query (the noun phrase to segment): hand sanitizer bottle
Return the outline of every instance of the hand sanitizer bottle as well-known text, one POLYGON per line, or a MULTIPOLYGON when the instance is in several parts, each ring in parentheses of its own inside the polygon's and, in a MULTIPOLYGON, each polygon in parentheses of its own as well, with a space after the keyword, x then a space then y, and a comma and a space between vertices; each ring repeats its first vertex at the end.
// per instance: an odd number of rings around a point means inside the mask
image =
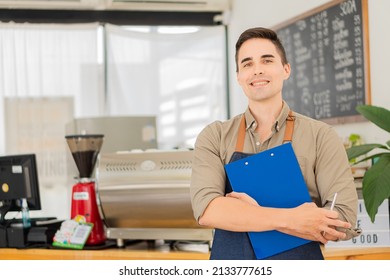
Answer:
POLYGON ((26 228, 30 228, 31 226, 31 222, 29 214, 29 210, 27 202, 26 198, 22 199, 22 215, 23 227, 26 228))

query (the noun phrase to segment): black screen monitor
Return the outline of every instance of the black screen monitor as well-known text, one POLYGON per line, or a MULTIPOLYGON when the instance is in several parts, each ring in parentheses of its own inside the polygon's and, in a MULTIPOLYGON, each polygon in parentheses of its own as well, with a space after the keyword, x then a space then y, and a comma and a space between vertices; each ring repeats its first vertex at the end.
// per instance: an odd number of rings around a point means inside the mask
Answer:
POLYGON ((26 199, 30 210, 41 210, 41 206, 36 159, 35 154, 21 154, 19 155, 0 156, 0 222, 4 222, 6 213, 9 211, 21 211, 21 200, 26 199))

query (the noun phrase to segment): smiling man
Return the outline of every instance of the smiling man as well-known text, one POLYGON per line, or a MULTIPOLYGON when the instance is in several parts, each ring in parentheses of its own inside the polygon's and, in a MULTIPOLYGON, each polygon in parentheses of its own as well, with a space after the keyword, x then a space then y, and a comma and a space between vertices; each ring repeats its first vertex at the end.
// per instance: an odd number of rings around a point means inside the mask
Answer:
MULTIPOLYGON (((283 82, 289 78, 291 69, 286 57, 285 51, 275 32, 265 28, 251 28, 242 33, 236 44, 236 64, 237 80, 248 100, 248 107, 245 112, 226 121, 217 121, 210 124, 199 134, 195 146, 191 180, 191 199, 195 218, 201 226, 216 228, 211 253, 211 259, 256 259, 247 232, 255 232, 275 230, 312 241, 297 248, 269 257, 269 259, 323 259, 319 244, 342 239, 351 239, 355 234, 349 229, 356 224, 357 212, 357 193, 344 147, 335 131, 328 125, 292 111, 282 97, 283 82), (224 166, 229 163, 280 145, 286 142, 291 142, 311 197, 313 203, 306 203, 294 208, 277 208, 263 207, 247 194, 233 192, 227 181, 224 166), (333 210, 329 210, 334 193, 338 194, 333 210)), ((281 166, 276 172, 281 176, 288 166, 281 166)))

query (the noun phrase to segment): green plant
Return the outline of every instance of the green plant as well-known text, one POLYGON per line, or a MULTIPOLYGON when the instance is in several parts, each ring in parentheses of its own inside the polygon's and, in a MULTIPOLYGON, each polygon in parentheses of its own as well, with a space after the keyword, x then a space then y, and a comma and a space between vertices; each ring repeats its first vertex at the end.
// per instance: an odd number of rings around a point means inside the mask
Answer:
MULTIPOLYGON (((365 173, 363 178, 362 187, 363 198, 367 212, 372 222, 374 222, 379 207, 383 202, 386 199, 390 197, 390 140, 383 144, 365 144, 351 147, 347 149, 348 159, 355 164, 368 160, 372 160, 373 164, 365 173), (363 158, 356 159, 361 156, 363 156, 363 158)), ((390 111, 384 108, 371 105, 359 105, 356 109, 360 114, 377 126, 390 133, 390 111)))
POLYGON ((348 139, 351 144, 351 146, 361 145, 361 136, 358 134, 351 134, 348 139))

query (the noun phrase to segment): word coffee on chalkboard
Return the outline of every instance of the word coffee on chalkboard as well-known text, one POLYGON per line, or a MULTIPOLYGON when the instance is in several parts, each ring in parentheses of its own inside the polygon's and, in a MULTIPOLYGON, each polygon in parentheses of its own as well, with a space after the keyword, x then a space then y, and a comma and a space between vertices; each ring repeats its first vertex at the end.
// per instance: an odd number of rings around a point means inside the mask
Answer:
POLYGON ((349 118, 360 114, 356 110, 356 106, 370 103, 369 90, 369 74, 366 69, 368 59, 366 50, 368 42, 367 28, 364 23, 367 19, 366 13, 367 5, 366 0, 347 0, 322 6, 302 16, 274 28, 284 45, 291 68, 291 76, 285 83, 283 91, 283 97, 293 110, 316 119, 337 123, 361 120, 359 117, 349 118))

